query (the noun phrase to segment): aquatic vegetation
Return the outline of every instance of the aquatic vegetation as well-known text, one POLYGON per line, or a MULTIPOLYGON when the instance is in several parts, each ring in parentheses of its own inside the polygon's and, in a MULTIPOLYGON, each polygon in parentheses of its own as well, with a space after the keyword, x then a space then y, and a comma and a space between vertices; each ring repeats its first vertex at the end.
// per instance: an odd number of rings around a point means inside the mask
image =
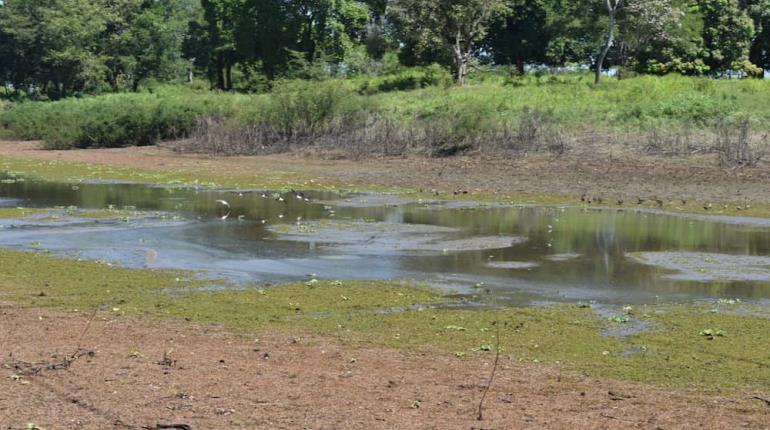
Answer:
POLYGON ((621 323, 619 324, 627 323, 631 320, 629 316, 627 315, 615 315, 608 318, 608 321, 615 323, 621 323))
POLYGON ((0 208, 0 219, 16 219, 35 218, 36 221, 47 221, 51 222, 62 221, 73 218, 94 219, 119 219, 127 222, 133 217, 147 215, 134 210, 117 209, 113 208, 83 210, 75 207, 31 208, 18 207, 16 208, 0 208))
POLYGON ((0 219, 12 219, 25 218, 39 213, 42 211, 39 209, 18 207, 16 208, 0 208, 0 219))
POLYGON ((699 335, 702 336, 712 339, 716 337, 724 337, 726 333, 722 330, 716 329, 705 329, 701 331, 700 331, 699 335))

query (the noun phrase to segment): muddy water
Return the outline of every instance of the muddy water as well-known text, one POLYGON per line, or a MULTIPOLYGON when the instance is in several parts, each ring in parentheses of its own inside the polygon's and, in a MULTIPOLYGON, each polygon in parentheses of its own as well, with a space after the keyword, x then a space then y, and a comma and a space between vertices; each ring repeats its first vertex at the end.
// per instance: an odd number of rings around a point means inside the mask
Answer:
POLYGON ((631 304, 728 298, 750 301, 770 299, 770 239, 770 226, 726 222, 623 210, 546 207, 529 207, 408 201, 387 196, 340 196, 333 193, 311 193, 247 191, 219 191, 126 184, 63 184, 5 180, 0 182, 0 206, 51 208, 56 217, 43 214, 15 220, 0 220, 0 247, 45 250, 70 257, 99 259, 134 267, 191 269, 240 282, 261 284, 310 279, 415 279, 458 292, 470 301, 506 304, 533 304, 558 301, 593 301, 612 304, 631 304), (87 210, 111 208, 131 210, 131 215, 104 219, 84 219, 71 210, 62 215, 62 206, 87 210))

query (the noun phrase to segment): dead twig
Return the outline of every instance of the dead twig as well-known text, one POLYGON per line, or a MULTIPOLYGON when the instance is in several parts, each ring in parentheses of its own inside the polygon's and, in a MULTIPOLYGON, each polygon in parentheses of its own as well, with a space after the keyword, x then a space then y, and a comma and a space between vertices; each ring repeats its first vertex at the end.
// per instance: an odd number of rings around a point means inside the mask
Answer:
POLYGON ((173 349, 167 350, 169 351, 164 352, 162 359, 156 362, 156 364, 163 366, 169 367, 173 367, 176 364, 177 360, 171 358, 171 354, 173 353, 173 349))
POLYGON ((154 426, 145 426, 141 428, 148 430, 161 430, 165 429, 188 430, 192 430, 192 427, 190 425, 181 423, 182 424, 157 424, 154 426))
POLYGON ((770 399, 761 397, 759 396, 752 396, 751 399, 756 400, 762 401, 763 402, 768 406, 770 407, 770 399))
POLYGON ((492 371, 489 379, 486 385, 478 406, 478 413, 477 420, 482 422, 483 418, 483 405, 494 379, 498 366, 500 354, 500 328, 496 321, 491 324, 496 325, 496 353, 492 371))
POLYGON ((28 362, 20 360, 13 360, 9 366, 16 370, 18 374, 22 375, 31 376, 39 374, 42 370, 57 370, 70 368, 72 364, 82 357, 87 356, 91 357, 95 356, 95 352, 81 347, 81 341, 89 329, 98 311, 94 310, 87 321, 82 332, 80 334, 77 341, 77 347, 73 353, 65 356, 59 360, 55 361, 32 362, 28 362))
POLYGON ((32 363, 19 360, 13 360, 10 364, 11 367, 16 370, 18 374, 30 376, 39 374, 42 370, 53 370, 68 369, 75 361, 84 356, 94 357, 95 352, 89 350, 79 349, 72 354, 64 357, 60 360, 52 362, 38 362, 32 363))

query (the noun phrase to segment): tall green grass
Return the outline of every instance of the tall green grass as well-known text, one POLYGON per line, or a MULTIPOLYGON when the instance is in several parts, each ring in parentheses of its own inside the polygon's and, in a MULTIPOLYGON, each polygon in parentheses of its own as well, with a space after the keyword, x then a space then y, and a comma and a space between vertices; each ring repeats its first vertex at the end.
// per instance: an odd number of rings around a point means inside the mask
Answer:
POLYGON ((18 102, 0 113, 0 124, 18 137, 43 140, 49 148, 109 147, 153 144, 161 140, 204 134, 221 149, 237 144, 238 149, 230 152, 259 152, 260 148, 283 150, 295 146, 338 143, 350 146, 373 139, 384 146, 388 140, 399 146, 427 147, 434 154, 449 154, 497 140, 499 146, 520 145, 549 130, 589 130, 619 134, 654 130, 703 129, 732 118, 748 119, 766 130, 770 128, 770 81, 750 80, 720 80, 674 76, 657 77, 645 76, 620 81, 608 80, 596 88, 587 74, 532 75, 511 79, 504 73, 477 74, 471 85, 461 88, 446 85, 446 72, 431 67, 402 71, 389 76, 356 78, 351 80, 289 81, 276 84, 270 93, 241 95, 194 91, 181 87, 162 87, 153 93, 114 94, 50 102, 18 102))
POLYGON ((152 145, 163 139, 171 139, 187 135, 200 117, 213 114, 230 115, 235 109, 235 98, 231 96, 222 96, 211 93, 198 93, 169 89, 159 93, 123 94, 113 94, 52 102, 23 102, 0 114, 0 124, 12 130, 13 134, 21 138, 42 140, 49 149, 60 149, 96 147, 115 147, 137 145, 152 145))

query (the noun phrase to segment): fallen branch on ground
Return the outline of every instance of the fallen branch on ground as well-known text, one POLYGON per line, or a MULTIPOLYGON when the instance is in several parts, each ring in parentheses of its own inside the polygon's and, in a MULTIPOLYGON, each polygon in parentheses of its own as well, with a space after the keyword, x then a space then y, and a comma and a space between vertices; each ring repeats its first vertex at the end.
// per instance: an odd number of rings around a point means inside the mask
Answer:
POLYGON ((61 360, 50 362, 38 362, 32 363, 19 360, 12 360, 8 367, 15 369, 19 375, 23 375, 30 376, 39 374, 42 370, 53 370, 68 369, 75 361, 84 356, 94 357, 95 353, 94 351, 86 350, 78 348, 73 354, 65 356, 61 360))
POLYGON ((192 430, 191 426, 187 424, 157 424, 152 427, 146 426, 141 428, 148 430, 159 430, 165 429, 188 430, 192 430))
POLYGON ((75 361, 84 356, 95 357, 95 351, 83 349, 80 344, 84 336, 89 329, 98 311, 95 309, 90 316, 83 330, 79 336, 77 342, 77 346, 75 350, 72 354, 68 355, 57 361, 29 362, 13 359, 7 366, 16 370, 19 375, 31 376, 39 374, 42 370, 53 370, 68 369, 75 361))

